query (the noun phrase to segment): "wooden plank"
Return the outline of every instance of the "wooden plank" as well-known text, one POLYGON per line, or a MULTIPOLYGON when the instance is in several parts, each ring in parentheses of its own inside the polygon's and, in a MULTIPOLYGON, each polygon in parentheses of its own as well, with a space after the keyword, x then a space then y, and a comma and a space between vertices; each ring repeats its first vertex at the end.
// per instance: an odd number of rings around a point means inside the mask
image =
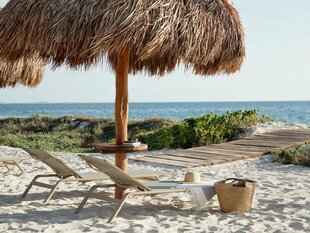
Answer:
POLYGON ((265 141, 272 141, 270 140, 278 141, 282 141, 284 142, 286 141, 299 142, 297 143, 302 142, 308 142, 310 141, 310 137, 306 138, 308 137, 285 137, 281 138, 279 137, 275 137, 275 138, 267 140, 265 141))
POLYGON ((265 148, 258 148, 250 146, 244 146, 228 144, 223 145, 213 146, 201 147, 193 148, 193 150, 207 151, 211 150, 209 151, 215 150, 213 151, 225 152, 234 154, 237 153, 250 155, 251 154, 255 154, 260 153, 266 150, 265 148))
POLYGON ((293 135, 285 135, 281 136, 256 136, 242 139, 245 140, 305 140, 310 139, 310 137, 301 136, 293 135))
POLYGON ((208 147, 216 149, 220 149, 237 150, 243 151, 256 152, 260 152, 266 150, 266 148, 259 148, 251 146, 243 146, 231 144, 223 143, 224 144, 209 145, 208 147))
POLYGON ((263 139, 255 139, 257 140, 251 139, 246 139, 243 141, 252 142, 261 142, 266 143, 270 142, 285 143, 300 143, 305 141, 305 139, 289 138, 282 139, 280 138, 274 138, 272 139, 265 140, 263 139))
POLYGON ((216 160, 218 161, 216 162, 222 163, 229 160, 225 159, 221 159, 207 158, 191 157, 188 157, 184 155, 180 155, 174 154, 176 155, 164 154, 159 154, 157 155, 147 156, 145 157, 152 158, 161 158, 167 160, 177 161, 188 162, 192 163, 197 164, 203 165, 212 163, 216 160))
POLYGON ((260 148, 247 145, 243 146, 231 144, 225 143, 221 144, 211 145, 209 145, 210 147, 223 149, 236 150, 244 151, 261 152, 266 152, 271 151, 267 148, 261 147, 260 148))
POLYGON ((304 143, 308 141, 310 141, 304 138, 302 139, 292 138, 280 139, 274 138, 276 139, 264 140, 246 140, 244 141, 253 142, 269 142, 284 143, 304 143))
POLYGON ((238 145, 222 145, 224 146, 220 146, 216 149, 221 150, 234 151, 241 152, 239 151, 244 152, 251 154, 255 154, 260 153, 267 152, 270 150, 267 148, 262 148, 254 147, 246 145, 242 146, 238 145))
POLYGON ((190 149, 187 149, 187 151, 197 152, 204 153, 209 153, 225 155, 239 155, 245 157, 250 157, 254 156, 259 155, 262 153, 260 152, 256 152, 250 151, 252 152, 246 151, 242 151, 221 149, 219 148, 211 148, 207 147, 203 149, 198 149, 194 148, 190 149))
POLYGON ((279 138, 277 139, 295 138, 304 139, 304 138, 308 138, 308 136, 302 135, 257 135, 255 136, 250 137, 242 139, 245 140, 250 140, 265 139, 267 140, 279 138))
POLYGON ((239 141, 229 142, 229 144, 236 145, 240 145, 244 146, 242 145, 248 146, 261 147, 274 148, 278 146, 276 145, 286 145, 283 143, 279 143, 273 142, 263 143, 252 141, 254 142, 252 142, 241 140, 240 141, 238 140, 239 141))
POLYGON ((168 154, 179 154, 192 155, 196 155, 204 157, 207 155, 220 156, 218 157, 225 156, 230 156, 234 157, 239 156, 237 157, 243 156, 237 153, 233 153, 233 151, 231 154, 225 153, 226 154, 221 153, 217 153, 214 149, 215 152, 204 150, 206 151, 197 151, 193 150, 193 151, 189 149, 185 149, 187 150, 173 152, 169 153, 165 153, 168 154))
MULTIPOLYGON (((252 146, 256 146, 255 147, 268 149, 268 151, 271 151, 282 146, 286 146, 286 144, 284 145, 285 144, 281 145, 273 145, 273 146, 270 144, 264 144, 266 145, 260 144, 250 144, 252 146)), ((239 143, 234 145, 244 146, 248 146, 249 144, 244 143, 239 143)))
POLYGON ((243 145, 258 146, 271 147, 279 145, 284 145, 292 142, 283 142, 271 141, 267 142, 259 141, 253 141, 239 140, 241 141, 237 141, 230 143, 236 145, 241 145, 241 144, 243 145))
POLYGON ((134 158, 128 158, 131 160, 142 162, 160 163, 161 164, 170 165, 180 167, 190 168, 193 167, 198 167, 197 164, 186 162, 174 161, 166 160, 158 158, 159 159, 154 158, 144 157, 136 157, 134 158))
POLYGON ((276 148, 282 146, 292 145, 296 145, 296 143, 288 143, 272 142, 267 142, 267 143, 252 141, 254 142, 244 141, 238 141, 231 144, 238 145, 248 145, 257 147, 261 147, 276 148))
POLYGON ((281 137, 290 136, 305 137, 309 137, 310 134, 306 133, 297 133, 299 132, 293 133, 285 133, 281 132, 283 133, 279 133, 275 134, 277 133, 267 134, 256 135, 254 136, 263 137, 281 137))
POLYGON ((277 135, 281 136, 290 135, 307 136, 310 136, 310 132, 300 132, 297 131, 293 132, 276 132, 265 134, 266 135, 279 136, 277 135))
POLYGON ((208 160, 213 159, 223 160, 227 160, 227 161, 231 159, 232 161, 237 158, 238 159, 242 159, 245 157, 241 156, 231 156, 219 155, 203 153, 204 154, 194 154, 176 153, 167 153, 167 155, 181 157, 193 158, 193 159, 197 158, 198 159, 208 160))
MULTIPOLYGON (((221 150, 219 149, 215 152, 209 152, 208 150, 204 151, 197 151, 197 152, 203 153, 207 155, 209 154, 217 156, 223 156, 235 158, 240 158, 244 159, 249 158, 260 156, 262 153, 263 152, 255 153, 240 152, 236 150, 234 154, 230 152, 233 150, 221 150)), ((193 150, 194 153, 197 150, 193 150)))
POLYGON ((268 142, 262 141, 246 141, 248 142, 243 141, 241 142, 237 142, 233 144, 238 145, 248 145, 260 147, 264 146, 265 147, 276 147, 296 145, 302 144, 305 142, 301 141, 284 141, 286 142, 280 141, 272 141, 268 142))
POLYGON ((188 162, 196 164, 196 163, 199 164, 203 165, 205 161, 204 159, 198 158, 195 157, 195 158, 181 156, 177 156, 166 154, 160 154, 156 155, 147 156, 145 157, 152 158, 158 158, 170 160, 177 161, 188 162))
POLYGON ((211 158, 225 158, 223 159, 230 158, 239 158, 243 159, 244 157, 245 156, 237 155, 228 155, 218 154, 203 152, 199 152, 183 151, 184 152, 174 153, 165 153, 168 155, 176 156, 196 158, 206 159, 211 158))

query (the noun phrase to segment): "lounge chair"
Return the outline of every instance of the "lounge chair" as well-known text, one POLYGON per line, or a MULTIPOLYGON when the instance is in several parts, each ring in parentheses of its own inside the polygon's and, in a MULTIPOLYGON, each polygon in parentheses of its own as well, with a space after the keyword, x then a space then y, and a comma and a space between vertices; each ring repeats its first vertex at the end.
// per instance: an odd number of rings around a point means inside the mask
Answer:
MULTIPOLYGON (((51 155, 47 152, 43 150, 39 149, 24 149, 33 158, 42 162, 51 168, 55 173, 53 174, 43 174, 35 176, 22 195, 22 197, 25 197, 31 188, 33 186, 37 186, 45 188, 51 189, 48 195, 44 201, 45 204, 50 200, 60 183, 71 182, 79 182, 84 183, 93 181, 104 180, 110 180, 109 176, 108 176, 101 172, 78 173, 72 169, 60 160, 51 155), (39 182, 38 183, 37 179, 46 177, 57 177, 59 180, 53 185, 45 183, 39 182)), ((140 179, 149 179, 158 180, 161 174, 154 171, 144 169, 146 170, 129 171, 128 173, 133 176, 140 179)))
POLYGON ((26 158, 23 157, 0 157, 0 162, 2 162, 5 167, 6 167, 8 171, 4 173, 8 173, 11 170, 9 166, 14 166, 18 167, 18 169, 22 172, 20 173, 24 173, 22 169, 19 165, 18 163, 26 158))
POLYGON ((120 200, 118 205, 114 212, 109 219, 108 222, 109 223, 113 221, 120 211, 125 203, 128 197, 133 196, 139 196, 165 194, 173 193, 186 192, 186 188, 177 188, 181 184, 176 182, 148 182, 142 183, 133 177, 125 173, 120 169, 106 161, 101 159, 98 159, 87 156, 80 155, 80 157, 90 164, 95 167, 100 171, 103 172, 111 178, 114 182, 114 184, 98 185, 92 186, 77 209, 75 213, 79 213, 90 197, 103 200, 107 200, 107 197, 101 193, 94 192, 99 188, 107 188, 114 187, 127 188, 125 189, 132 188, 137 190, 135 191, 129 191, 125 193, 124 197, 120 200))

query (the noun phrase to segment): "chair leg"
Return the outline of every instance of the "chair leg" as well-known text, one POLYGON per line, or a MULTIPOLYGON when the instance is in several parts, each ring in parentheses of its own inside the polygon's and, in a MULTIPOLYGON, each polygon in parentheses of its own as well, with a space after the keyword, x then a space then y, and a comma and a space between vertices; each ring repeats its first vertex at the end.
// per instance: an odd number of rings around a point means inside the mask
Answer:
POLYGON ((3 163, 5 167, 6 167, 8 171, 5 172, 5 174, 11 171, 11 170, 8 165, 4 162, 3 163))
POLYGON ((146 191, 141 191, 139 192, 135 192, 127 193, 125 194, 117 208, 116 208, 114 212, 109 219, 107 223, 111 223, 117 216, 125 203, 126 199, 130 196, 148 195, 154 196, 152 195, 156 195, 160 194, 158 192, 146 191))
POLYGON ((116 217, 125 203, 126 200, 130 194, 131 193, 126 193, 128 194, 125 194, 117 208, 116 208, 114 212, 109 219, 107 223, 111 223, 116 217))
POLYGON ((51 190, 47 197, 44 201, 44 203, 47 203, 51 198, 55 192, 57 188, 62 181, 63 180, 58 180, 60 181, 57 181, 51 190))
POLYGON ((17 162, 14 162, 14 163, 18 168, 21 172, 23 175, 24 173, 22 169, 17 162))
POLYGON ((35 176, 28 186, 24 192, 21 197, 25 197, 31 188, 38 178, 43 177, 39 175, 38 175, 36 176, 35 176))
POLYGON ((91 195, 93 193, 101 186, 95 185, 94 186, 93 185, 85 196, 80 204, 76 210, 75 213, 78 214, 82 209, 91 195))

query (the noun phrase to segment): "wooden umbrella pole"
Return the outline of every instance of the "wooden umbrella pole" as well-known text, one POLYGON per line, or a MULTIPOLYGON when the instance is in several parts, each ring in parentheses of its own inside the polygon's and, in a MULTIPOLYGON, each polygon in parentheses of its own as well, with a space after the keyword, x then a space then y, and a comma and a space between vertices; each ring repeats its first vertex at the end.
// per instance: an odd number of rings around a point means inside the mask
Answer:
MULTIPOLYGON (((123 142, 127 140, 128 115, 128 82, 129 60, 129 48, 126 48, 123 53, 118 54, 117 59, 116 82, 116 87, 115 110, 115 121, 116 143, 117 145, 123 144, 123 142)), ((115 165, 123 170, 123 171, 127 171, 127 153, 115 153, 115 165)), ((124 189, 116 188, 115 191, 115 198, 120 199, 124 196, 124 189)))

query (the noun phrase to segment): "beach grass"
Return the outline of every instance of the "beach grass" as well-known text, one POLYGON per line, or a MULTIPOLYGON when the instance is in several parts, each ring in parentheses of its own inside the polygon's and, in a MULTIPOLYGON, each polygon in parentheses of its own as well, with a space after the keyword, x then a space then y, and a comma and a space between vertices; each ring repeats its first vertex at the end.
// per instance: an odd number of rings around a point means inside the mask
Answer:
MULTIPOLYGON (((0 145, 21 148, 40 148, 51 151, 82 152, 95 152, 94 144, 96 139, 102 142, 109 142, 113 143, 115 140, 114 121, 111 119, 105 119, 85 117, 53 117, 36 115, 38 116, 26 118, 6 118, 0 119, 0 145)), ((137 134, 140 132, 146 132, 171 126, 179 122, 166 119, 156 118, 150 118, 150 119, 130 121, 128 127, 129 133, 129 137, 136 139, 137 134)))
POLYGON ((272 152, 273 157, 274 161, 276 161, 280 162, 284 164, 289 164, 302 165, 310 167, 310 144, 303 144, 305 145, 300 145, 292 148, 284 149, 277 149, 272 152))
MULTIPOLYGON (((40 148, 51 151, 84 152, 95 152, 94 143, 99 142, 113 143, 115 140, 114 121, 111 119, 106 119, 83 117, 61 117, 36 116, 28 118, 6 118, 0 119, 0 145, 21 148, 40 148)), ((156 150, 166 148, 187 148, 195 146, 202 146, 213 143, 217 143, 241 138, 247 132, 251 130, 259 123, 267 120, 266 116, 260 116, 257 110, 242 111, 231 112, 221 115, 217 115, 213 113, 207 114, 199 117, 191 118, 180 121, 158 118, 153 118, 141 120, 135 120, 129 121, 128 130, 128 135, 131 140, 138 140, 148 144, 150 150, 156 150)))

